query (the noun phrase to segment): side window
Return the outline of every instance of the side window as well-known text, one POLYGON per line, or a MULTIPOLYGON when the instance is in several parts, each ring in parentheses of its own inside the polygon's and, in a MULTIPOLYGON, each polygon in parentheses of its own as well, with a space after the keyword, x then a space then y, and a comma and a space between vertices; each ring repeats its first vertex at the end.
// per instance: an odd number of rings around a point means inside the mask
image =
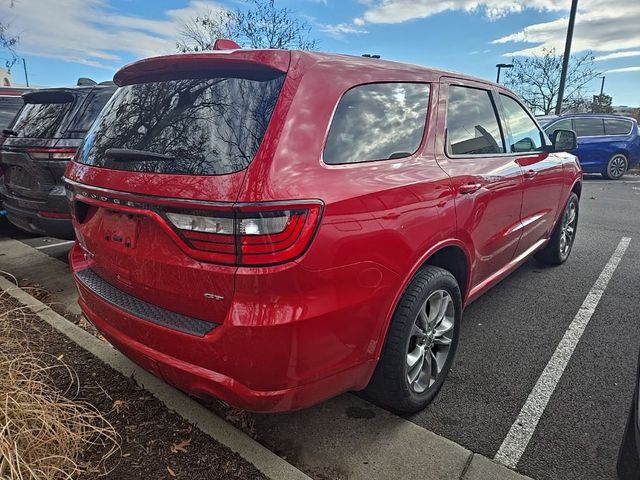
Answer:
POLYGON ((606 135, 629 135, 631 131, 632 127, 632 123, 626 120, 618 119, 605 119, 604 122, 606 135))
POLYGON ((425 127, 429 97, 429 85, 414 83, 380 83, 357 86, 345 93, 339 102, 330 127, 323 158, 326 164, 343 164, 392 159, 407 157, 416 152, 421 143, 425 127))
POLYGON ((571 119, 565 119, 558 121, 549 126, 545 128, 545 130, 548 135, 552 135, 555 131, 560 129, 569 130, 573 130, 571 119))
POLYGON ((85 101, 84 111, 76 116, 68 131, 73 132, 79 132, 83 134, 87 132, 102 109, 114 93, 115 89, 102 89, 96 88, 90 93, 85 101))
POLYGON ((604 136, 604 123, 602 118, 574 118, 574 124, 575 130, 578 137, 597 136, 604 136))
POLYGON ((447 113, 447 146, 449 153, 457 155, 470 155, 504 153, 504 143, 490 92, 486 90, 452 85, 449 87, 447 113))
POLYGON ((505 119, 511 133, 511 143, 509 151, 512 153, 538 151, 543 146, 542 133, 527 111, 517 102, 512 98, 502 94, 500 96, 505 114, 505 119))

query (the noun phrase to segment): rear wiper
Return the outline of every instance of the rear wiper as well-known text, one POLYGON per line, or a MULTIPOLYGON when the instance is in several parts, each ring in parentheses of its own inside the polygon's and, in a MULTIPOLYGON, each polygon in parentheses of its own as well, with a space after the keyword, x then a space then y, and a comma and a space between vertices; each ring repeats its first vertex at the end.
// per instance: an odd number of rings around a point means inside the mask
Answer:
POLYGON ((125 162, 130 161, 170 161, 174 160, 174 157, 169 155, 148 151, 122 148, 110 148, 105 151, 105 155, 113 158, 113 160, 125 162))
POLYGON ((18 132, 14 131, 16 130, 8 129, 3 129, 2 132, 4 135, 9 136, 18 136, 18 132))

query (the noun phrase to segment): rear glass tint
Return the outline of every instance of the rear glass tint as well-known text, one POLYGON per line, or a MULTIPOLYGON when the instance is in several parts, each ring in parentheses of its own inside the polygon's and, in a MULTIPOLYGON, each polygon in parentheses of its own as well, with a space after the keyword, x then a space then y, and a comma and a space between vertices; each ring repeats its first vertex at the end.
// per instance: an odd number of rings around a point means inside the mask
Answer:
POLYGON ((327 164, 342 164, 401 158, 409 156, 416 152, 421 142, 425 127, 429 96, 429 84, 395 83, 381 83, 357 86, 345 93, 338 105, 330 129, 324 152, 323 160, 327 164))
POLYGON ((75 116, 74 120, 67 130, 71 137, 79 135, 79 139, 87 132, 105 105, 109 100, 115 91, 115 87, 113 88, 95 88, 87 97, 82 108, 82 112, 75 116))
POLYGON ((196 78, 142 83, 121 87, 107 104, 86 136, 78 157, 80 163, 113 169, 170 174, 215 175, 232 173, 246 168, 255 156, 265 133, 284 79, 284 74, 270 74, 267 79, 231 78, 196 78), (171 157, 163 160, 142 159, 138 156, 115 158, 107 154, 109 149, 126 149, 150 152, 171 157))
POLYGON ((0 96, 0 129, 6 129, 12 121, 17 113, 23 105, 23 99, 19 96, 0 96))
POLYGON ((460 86, 449 86, 447 113, 447 136, 448 152, 455 155, 480 155, 505 153, 504 143, 495 107, 490 92, 486 90, 460 86))
POLYGON ((626 135, 630 134, 632 128, 632 124, 630 121, 619 119, 604 119, 605 131, 606 135, 626 135))
POLYGON ((26 103, 17 115, 11 128, 17 133, 19 137, 28 138, 55 138, 60 136, 60 126, 66 114, 70 111, 74 98, 71 94, 52 94, 48 93, 29 94, 23 97, 26 103))

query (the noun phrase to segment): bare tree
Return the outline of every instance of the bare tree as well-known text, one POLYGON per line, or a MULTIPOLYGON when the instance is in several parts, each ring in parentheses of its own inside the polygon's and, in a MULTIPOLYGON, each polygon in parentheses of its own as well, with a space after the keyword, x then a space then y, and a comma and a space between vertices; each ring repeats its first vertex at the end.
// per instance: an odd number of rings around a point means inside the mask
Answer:
MULTIPOLYGON (((5 58, 5 65, 8 71, 17 62, 19 58, 15 50, 18 40, 17 36, 11 34, 9 24, 0 19, 0 49, 8 54, 8 58, 5 58)), ((14 7, 14 1, 10 0, 10 7, 14 7)))
POLYGON ((194 51, 200 51, 210 49, 217 38, 231 38, 244 47, 253 48, 295 49, 308 50, 316 49, 317 41, 310 37, 311 27, 308 22, 298 16, 290 9, 276 7, 275 0, 243 0, 247 8, 237 8, 233 10, 212 10, 191 19, 182 26, 181 37, 177 43, 178 50, 183 52, 194 51))
MULTIPOLYGON (((543 49, 542 55, 512 59, 514 67, 506 72, 505 84, 518 93, 535 113, 551 114, 555 110, 558 95, 563 56, 554 49, 549 50, 543 49)), ((591 103, 586 93, 586 85, 599 74, 594 65, 594 57, 590 51, 579 56, 571 56, 562 108, 562 112, 571 111, 582 111, 589 108, 591 103)))
POLYGON ((232 12, 222 9, 213 10, 209 9, 204 13, 194 17, 183 24, 180 33, 180 38, 177 43, 177 48, 181 53, 202 51, 210 49, 217 38, 229 38, 232 36, 231 32, 232 12))

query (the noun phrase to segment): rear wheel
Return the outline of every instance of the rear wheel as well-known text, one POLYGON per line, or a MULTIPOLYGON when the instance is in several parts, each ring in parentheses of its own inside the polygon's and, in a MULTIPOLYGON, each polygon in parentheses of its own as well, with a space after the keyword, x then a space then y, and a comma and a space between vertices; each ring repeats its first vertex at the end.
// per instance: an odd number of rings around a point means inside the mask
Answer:
POLYGON ((606 170, 603 174, 604 177, 611 180, 617 180, 623 177, 626 172, 628 168, 628 160, 626 156, 622 154, 616 154, 608 162, 606 170))
POLYGON ((401 299, 390 325, 382 354, 370 383, 365 392, 370 399, 392 410, 405 413, 415 412, 423 409, 431 402, 444 382, 452 363, 457 348, 462 310, 462 302, 460 290, 456 280, 450 272, 438 267, 426 266, 416 274, 401 299))
POLYGON ((548 265, 559 265, 565 262, 570 255, 575 238, 577 228, 579 208, 579 200, 577 195, 572 192, 569 198, 559 222, 556 226, 552 236, 545 248, 539 252, 535 254, 535 258, 541 262, 548 265))

